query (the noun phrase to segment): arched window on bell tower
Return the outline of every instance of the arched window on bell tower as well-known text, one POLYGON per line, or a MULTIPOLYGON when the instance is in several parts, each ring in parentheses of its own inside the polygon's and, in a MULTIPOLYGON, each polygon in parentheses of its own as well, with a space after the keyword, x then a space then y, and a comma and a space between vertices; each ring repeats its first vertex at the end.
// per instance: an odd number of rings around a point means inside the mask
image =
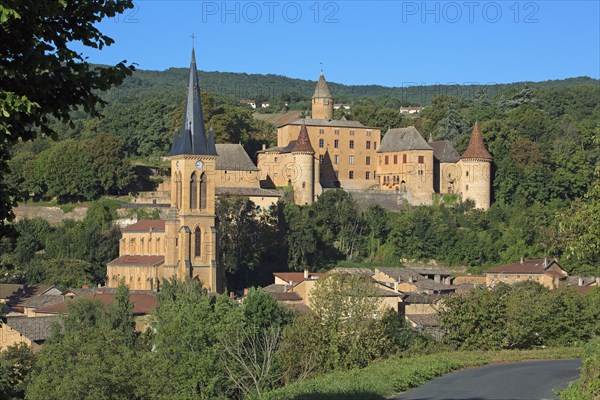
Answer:
POLYGON ((190 209, 197 209, 198 207, 198 178, 196 173, 194 172, 192 175, 190 182, 190 209))
POLYGON ((204 173, 203 173, 200 178, 200 209, 206 209, 207 207, 207 203, 206 205, 207 199, 206 201, 207 197, 206 191, 207 192, 206 174, 204 173))
POLYGON ((201 231, 199 227, 196 227, 194 234, 194 253, 195 257, 200 257, 201 255, 201 231))

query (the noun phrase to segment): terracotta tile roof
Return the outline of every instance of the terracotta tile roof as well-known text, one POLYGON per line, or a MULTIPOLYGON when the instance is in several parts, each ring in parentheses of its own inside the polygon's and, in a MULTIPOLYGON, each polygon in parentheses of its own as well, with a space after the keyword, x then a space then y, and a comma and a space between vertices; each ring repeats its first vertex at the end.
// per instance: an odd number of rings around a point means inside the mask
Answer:
MULTIPOLYGON (((549 269, 554 264, 563 270, 556 260, 548 260, 546 267, 544 264, 545 259, 524 259, 522 263, 519 261, 509 264, 489 269, 486 273, 520 274, 541 274, 551 272, 545 270, 549 269)), ((563 275, 566 276, 566 271, 563 275)))
MULTIPOLYGON (((294 283, 294 284, 299 283, 305 280, 303 272, 274 272, 273 275, 287 282, 294 283)), ((324 276, 324 273, 317 273, 309 272, 309 280, 315 280, 320 278, 324 276)))
POLYGON ((474 126, 472 134, 467 148, 460 159, 470 159, 468 158, 478 159, 491 160, 492 158, 491 154, 487 150, 482 137, 480 133, 478 124, 476 123, 474 126))
POLYGON ((21 317, 7 318, 6 324, 19 333, 34 342, 46 340, 49 336, 51 332, 51 328, 54 323, 60 323, 60 318, 57 316, 48 316, 44 317, 21 317))
POLYGON ((300 129, 299 135, 294 148, 294 152, 314 153, 314 150, 311 144, 306 125, 303 124, 300 129))
POLYGON ((151 230, 158 231, 165 231, 165 221, 161 220, 141 220, 127 227, 122 229, 122 232, 146 232, 151 230))
MULTIPOLYGON (((148 292, 144 293, 134 293, 130 294, 129 300, 133 305, 133 315, 145 315, 151 313, 158 305, 158 303, 154 292, 148 292)), ((39 308, 35 311, 38 313, 57 314, 67 314, 68 310, 68 305, 69 301, 55 304, 39 308)), ((114 300, 114 293, 95 293, 84 297, 91 301, 98 298, 107 308, 114 300)))
POLYGON ((152 255, 125 255, 117 258, 108 263, 108 265, 123 266, 155 266, 164 263, 164 256, 152 255))

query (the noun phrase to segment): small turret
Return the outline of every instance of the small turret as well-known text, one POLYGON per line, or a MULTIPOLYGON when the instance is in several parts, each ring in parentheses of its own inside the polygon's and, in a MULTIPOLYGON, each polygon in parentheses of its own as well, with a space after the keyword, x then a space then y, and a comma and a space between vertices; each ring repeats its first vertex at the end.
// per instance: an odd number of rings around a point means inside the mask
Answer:
POLYGON ((459 164, 461 171, 460 186, 463 199, 470 199, 474 201, 476 208, 487 210, 490 206, 491 200, 491 165, 492 157, 486 147, 480 132, 478 123, 476 122, 467 148, 461 157, 459 164))
POLYGON ((294 200, 297 205, 313 204, 315 191, 315 171, 314 150, 311 144, 308 132, 306 126, 303 121, 299 134, 292 152, 295 166, 295 175, 292 180, 294 192, 294 200))
POLYGON ((322 72, 319 79, 317 83, 314 94, 312 98, 312 119, 318 119, 333 120, 333 111, 334 109, 333 98, 330 92, 326 81, 322 72))

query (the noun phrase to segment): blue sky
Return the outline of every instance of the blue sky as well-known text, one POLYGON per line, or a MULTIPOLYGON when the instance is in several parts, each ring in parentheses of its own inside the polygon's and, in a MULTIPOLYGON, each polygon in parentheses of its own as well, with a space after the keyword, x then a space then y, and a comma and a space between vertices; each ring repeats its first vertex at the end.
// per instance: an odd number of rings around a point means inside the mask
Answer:
POLYGON ((598 1, 457 1, 453 2, 391 1, 274 1, 239 2, 205 1, 163 1, 137 0, 135 9, 115 19, 106 20, 98 25, 101 30, 116 40, 115 44, 101 51, 75 46, 94 63, 113 64, 124 59, 139 64, 139 68, 157 70, 188 66, 193 31, 199 68, 208 71, 271 73, 297 78, 317 80, 322 61, 327 80, 347 84, 379 84, 387 86, 405 86, 413 84, 485 83, 504 83, 527 80, 536 81, 582 76, 600 77, 600 6, 598 1))

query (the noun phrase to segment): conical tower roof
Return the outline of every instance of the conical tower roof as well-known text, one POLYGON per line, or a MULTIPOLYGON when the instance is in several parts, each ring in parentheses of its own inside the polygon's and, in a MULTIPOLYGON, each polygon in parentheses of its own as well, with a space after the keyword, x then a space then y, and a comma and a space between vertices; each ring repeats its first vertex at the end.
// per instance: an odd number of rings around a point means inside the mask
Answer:
POLYGON ((171 156, 183 154, 194 155, 216 155, 216 151, 209 148, 208 142, 205 130, 200 92, 200 88, 198 80, 195 55, 194 49, 192 49, 192 53, 188 85, 188 90, 181 131, 179 139, 173 145, 170 154, 171 156))
POLYGON ((461 159, 476 159, 493 160, 491 155, 486 148, 486 147, 480 132, 478 123, 476 122, 474 126, 472 134, 467 148, 461 157, 461 159))
POLYGON ((314 155, 314 150, 311 144, 306 126, 303 121, 293 152, 298 152, 313 153, 314 155))
POLYGON ((329 90, 327 83, 323 74, 322 72, 317 83, 313 97, 314 98, 332 98, 332 96, 329 90))

